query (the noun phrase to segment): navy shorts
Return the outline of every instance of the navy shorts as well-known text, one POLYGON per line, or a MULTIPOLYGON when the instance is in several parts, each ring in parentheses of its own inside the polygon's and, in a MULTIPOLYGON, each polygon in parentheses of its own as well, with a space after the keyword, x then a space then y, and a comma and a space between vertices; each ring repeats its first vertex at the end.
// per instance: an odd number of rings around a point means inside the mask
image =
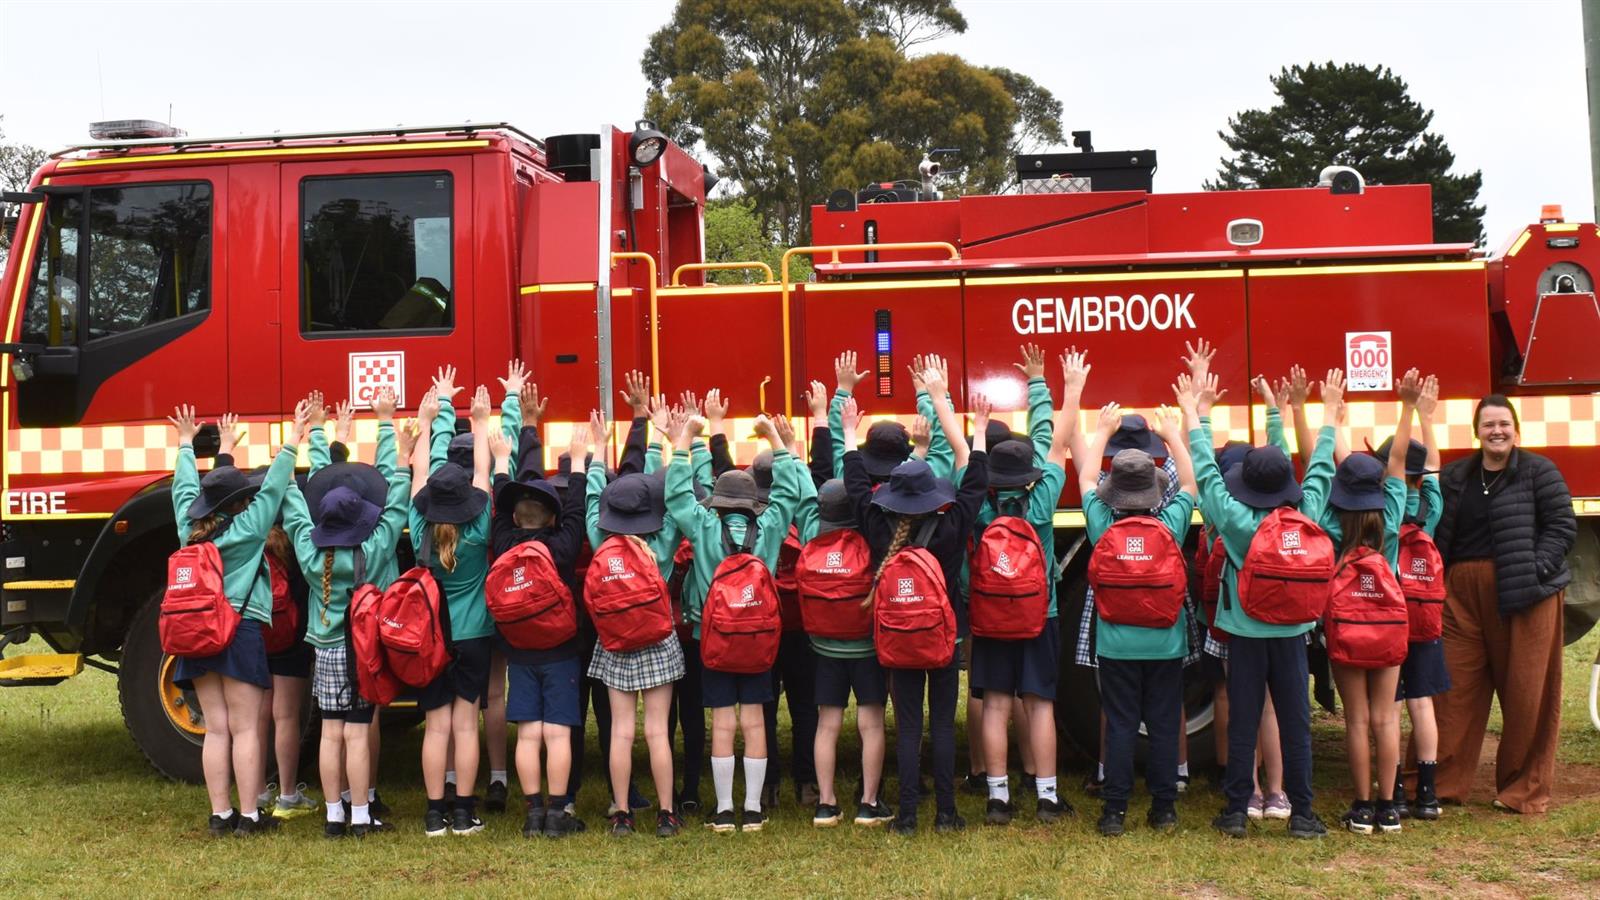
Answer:
POLYGON ((816 665, 815 700, 817 706, 846 707, 853 691, 858 706, 867 705, 885 705, 888 691, 886 673, 875 656, 856 658, 838 658, 817 654, 816 665))
POLYGON ((566 659, 540 664, 510 664, 507 668, 509 682, 506 697, 506 721, 518 723, 541 722, 572 727, 579 725, 579 696, 580 660, 575 656, 566 659))
POLYGON ((431 683, 418 691, 417 706, 425 712, 449 705, 457 698, 475 703, 487 694, 491 651, 491 638, 483 637, 452 642, 454 657, 443 672, 431 683))
POLYGON ((314 657, 313 648, 302 641, 297 643, 288 650, 280 654, 269 656, 267 660, 270 674, 278 677, 311 678, 314 657))
POLYGON ((1408 654, 1401 666, 1400 680, 1397 686, 1397 700, 1405 700, 1427 698, 1450 690, 1451 682, 1445 661, 1442 639, 1408 645, 1408 654))
POLYGON ((773 680, 770 671, 754 674, 734 674, 704 669, 702 675, 702 699, 704 707, 710 709, 730 707, 740 704, 750 705, 767 703, 775 699, 773 680))
POLYGON ((181 689, 192 690, 194 680, 206 674, 212 673, 256 686, 264 690, 271 688, 272 684, 261 624, 253 619, 242 619, 229 646, 219 654, 200 658, 178 658, 173 677, 174 683, 181 689))
POLYGON ((980 693, 991 690, 1016 695, 1031 695, 1054 701, 1059 676, 1060 632, 1057 618, 1047 618, 1043 631, 1035 638, 1019 641, 1008 641, 977 637, 973 639, 972 663, 969 678, 974 689, 980 693))

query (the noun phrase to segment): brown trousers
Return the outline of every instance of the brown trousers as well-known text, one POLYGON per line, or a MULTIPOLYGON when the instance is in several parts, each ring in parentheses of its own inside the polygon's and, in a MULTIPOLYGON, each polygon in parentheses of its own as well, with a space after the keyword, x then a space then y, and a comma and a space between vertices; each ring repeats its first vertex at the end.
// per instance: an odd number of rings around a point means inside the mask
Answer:
POLYGON ((1443 644, 1453 689, 1434 698, 1439 730, 1437 792, 1441 799, 1466 802, 1475 778, 1493 696, 1498 696, 1503 724, 1495 771, 1496 799, 1521 813, 1545 813, 1549 807, 1560 724, 1563 653, 1563 600, 1561 592, 1506 618, 1499 613, 1493 562, 1474 560, 1451 565, 1446 573, 1447 595, 1443 617, 1443 644))

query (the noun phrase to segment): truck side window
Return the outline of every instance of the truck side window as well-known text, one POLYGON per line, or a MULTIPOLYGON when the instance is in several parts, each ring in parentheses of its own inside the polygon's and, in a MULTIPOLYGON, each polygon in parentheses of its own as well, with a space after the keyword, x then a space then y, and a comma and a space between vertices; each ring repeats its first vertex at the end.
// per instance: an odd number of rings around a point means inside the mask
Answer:
POLYGON ((46 217, 31 290, 25 311, 21 338, 23 342, 53 346, 76 345, 78 304, 82 292, 79 283, 78 255, 80 251, 79 233, 83 208, 81 194, 52 197, 46 207, 46 217))
POLYGON ((450 328, 453 324, 452 282, 452 176, 446 172, 408 174, 305 178, 301 186, 301 331, 307 333, 450 328))

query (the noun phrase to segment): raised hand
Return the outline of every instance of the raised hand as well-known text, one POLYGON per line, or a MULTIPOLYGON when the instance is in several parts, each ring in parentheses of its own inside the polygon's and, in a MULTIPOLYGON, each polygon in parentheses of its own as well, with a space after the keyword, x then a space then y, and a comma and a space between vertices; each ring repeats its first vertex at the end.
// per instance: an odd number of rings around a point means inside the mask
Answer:
POLYGON ((704 414, 701 400, 695 392, 691 390, 683 390, 680 395, 680 403, 687 412, 697 415, 704 414))
POLYGON ((457 373, 455 366, 441 366, 434 379, 433 387, 441 402, 452 400, 460 388, 454 384, 457 373))
POLYGON ((519 392, 519 403, 523 420, 525 426, 538 426, 543 419, 548 403, 548 398, 541 398, 538 386, 532 383, 526 383, 519 392))
POLYGON ((1120 405, 1114 401, 1103 406, 1099 413, 1096 426, 1098 432, 1102 440, 1106 439, 1120 428, 1122 416, 1120 405))
MULTIPOLYGON (((343 400, 335 407, 335 440, 347 444, 352 440, 354 428, 354 405, 348 400, 343 400)), ((387 388, 382 388, 374 397, 372 409, 377 413, 383 398, 383 392, 388 391, 391 398, 389 409, 392 416, 393 409, 392 392, 387 388)), ((378 417, 380 421, 386 420, 384 416, 379 412, 378 417)))
POLYGON ((397 465, 404 467, 409 465, 419 436, 418 423, 414 420, 396 423, 394 428, 396 441, 397 465))
POLYGON ((813 424, 826 421, 827 411, 830 398, 824 385, 820 381, 812 380, 808 390, 803 393, 803 397, 808 405, 813 424))
POLYGON ((1045 370, 1045 356, 1043 350, 1035 344, 1029 343, 1021 346, 1022 362, 1014 364, 1024 375, 1028 380, 1043 377, 1045 370))
POLYGON ((776 446, 777 434, 771 419, 765 414, 761 414, 755 419, 754 426, 754 432, 757 437, 767 440, 776 446))
POLYGON ((1437 406, 1439 390, 1439 383, 1436 376, 1430 374, 1423 381, 1421 390, 1415 404, 1419 416, 1425 421, 1431 421, 1437 406))
POLYGON ((689 444, 703 433, 707 425, 707 421, 704 417, 693 414, 679 407, 674 407, 674 416, 681 416, 686 420, 682 430, 689 444))
POLYGON ((624 375, 624 387, 620 392, 623 398, 629 405, 632 411, 633 419, 649 415, 648 406, 650 398, 650 377, 638 370, 631 370, 624 375))
POLYGON ((787 416, 780 413, 772 416, 772 425, 779 445, 797 455, 798 446, 794 426, 787 416))
MULTIPOLYGON (((585 446, 583 454, 569 457, 576 464, 581 464, 581 457, 587 455, 590 448, 609 444, 610 438, 610 427, 603 411, 592 409, 588 429, 588 441, 585 446)), ((662 425, 662 433, 666 434, 666 423, 664 419, 662 425)))
POLYGON ((505 439, 500 430, 491 430, 488 436, 488 446, 493 462, 493 471, 498 472, 507 470, 512 450, 511 445, 505 439))
POLYGON ((922 377, 926 367, 926 362, 922 354, 914 355, 908 367, 915 392, 919 393, 925 390, 925 384, 922 377))
POLYGON ((1086 361, 1086 352, 1079 352, 1074 346, 1061 354, 1059 358, 1065 384, 1065 392, 1074 395, 1080 395, 1086 382, 1087 377, 1092 368, 1086 361))
POLYGON ((1219 388, 1219 378, 1215 373, 1207 372, 1196 379, 1197 411, 1202 417, 1208 415, 1214 404, 1226 395, 1226 389, 1219 388))
POLYGON ((431 423, 438 414, 440 407, 439 397, 436 388, 430 387, 424 394, 418 405, 418 418, 431 423))
POLYGON ((1345 383, 1343 369, 1329 369, 1320 386, 1320 396, 1323 403, 1329 408, 1328 413, 1331 417, 1336 419, 1339 411, 1338 407, 1342 406, 1345 383))
POLYGON ((1182 424, 1182 416, 1179 411, 1168 405, 1163 405, 1155 411, 1156 432, 1169 447, 1178 446, 1183 437, 1182 424))
POLYGON ((861 419, 860 410, 854 398, 850 397, 842 404, 841 419, 842 430, 848 434, 853 434, 858 430, 861 419))
POLYGON ((864 371, 856 372, 857 356, 856 351, 845 351, 839 355, 835 362, 836 383, 839 389, 848 392, 853 392, 855 386, 870 373, 864 371))
POLYGON ((1269 407, 1277 407, 1277 397, 1268 379, 1263 374, 1252 378, 1251 385, 1260 396, 1264 404, 1269 407))
POLYGON ((672 408, 666 401, 664 395, 654 395, 647 400, 647 411, 653 427, 662 435, 666 435, 672 408))
POLYGON ((490 395, 486 386, 479 385, 474 393, 470 408, 470 418, 476 424, 482 424, 487 423, 491 410, 491 404, 490 395))
POLYGON ((932 425, 924 416, 918 415, 913 421, 910 431, 910 435, 916 456, 924 459, 931 446, 932 432, 932 425))
POLYGON ((233 454, 236 447, 245 441, 245 433, 238 427, 238 415, 230 413, 223 415, 219 421, 219 454, 233 454))
POLYGON ((989 397, 981 393, 974 393, 971 397, 970 407, 974 417, 974 434, 986 434, 986 429, 992 413, 993 404, 989 397))
POLYGON ((926 367, 923 374, 923 380, 927 393, 936 400, 948 396, 947 367, 942 358, 935 354, 929 354, 925 359, 926 367))
POLYGON ((310 415, 309 426, 315 428, 322 428, 326 422, 327 414, 324 395, 321 390, 312 390, 307 397, 310 415))
MULTIPOLYGON (((379 421, 392 421, 398 405, 396 394, 392 388, 386 386, 378 389, 374 397, 371 408, 379 421)), ((353 426, 354 404, 347 400, 338 407, 337 414, 341 429, 344 424, 348 420, 353 426)), ((342 441, 348 438, 335 436, 342 441)))
POLYGON ((506 377, 499 379, 505 393, 512 395, 519 394, 527 380, 528 371, 525 365, 519 360, 512 359, 508 364, 508 373, 506 377))
POLYGON ((1197 380, 1206 375, 1217 348, 1202 337, 1197 339, 1194 345, 1185 342, 1187 354, 1179 358, 1187 367, 1191 376, 1197 380))
POLYGON ((1417 369, 1413 368, 1406 371, 1402 377, 1398 390, 1401 401, 1405 404, 1415 406, 1422 393, 1423 381, 1417 369))
POLYGON ((199 429, 199 423, 195 420, 194 406, 185 404, 175 407, 174 414, 168 417, 168 421, 173 425, 177 432, 180 443, 191 443, 199 429))
MULTIPOLYGON (((720 429, 732 402, 722 397, 720 389, 714 388, 707 392, 703 402, 705 416, 711 429, 720 429)), ((697 415, 696 410, 685 408, 690 415, 697 415)))
POLYGON ((1292 405, 1290 397, 1291 383, 1289 377, 1282 377, 1273 382, 1273 389, 1276 400, 1276 404, 1282 416, 1286 418, 1290 415, 1290 409, 1292 405))
POLYGON ((1173 387, 1175 401, 1180 409, 1186 413, 1198 411, 1198 390, 1194 380, 1188 373, 1179 373, 1173 387))
POLYGON ((298 403, 294 412, 293 431, 290 441, 286 442, 285 446, 296 448, 305 441, 309 430, 312 413, 311 405, 309 400, 303 400, 298 403))
POLYGON ((1291 367, 1288 379, 1288 391, 1290 403, 1296 407, 1303 407, 1309 397, 1311 386, 1306 370, 1297 364, 1291 367))

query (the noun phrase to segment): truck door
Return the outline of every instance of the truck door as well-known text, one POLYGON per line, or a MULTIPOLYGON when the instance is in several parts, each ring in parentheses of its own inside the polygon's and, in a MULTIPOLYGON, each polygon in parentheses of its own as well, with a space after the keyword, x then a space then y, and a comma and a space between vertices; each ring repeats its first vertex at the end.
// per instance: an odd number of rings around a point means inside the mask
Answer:
MULTIPOLYGON (((282 409, 286 415, 310 390, 321 389, 331 405, 347 397, 363 408, 369 406, 376 388, 395 387, 403 408, 414 408, 440 365, 456 365, 459 384, 469 387, 478 384, 472 344, 472 182, 470 161, 463 157, 364 159, 283 165, 281 174, 283 204, 282 409)), ((358 430, 357 441, 369 439, 358 430)))

